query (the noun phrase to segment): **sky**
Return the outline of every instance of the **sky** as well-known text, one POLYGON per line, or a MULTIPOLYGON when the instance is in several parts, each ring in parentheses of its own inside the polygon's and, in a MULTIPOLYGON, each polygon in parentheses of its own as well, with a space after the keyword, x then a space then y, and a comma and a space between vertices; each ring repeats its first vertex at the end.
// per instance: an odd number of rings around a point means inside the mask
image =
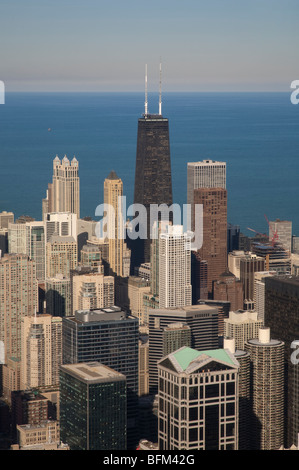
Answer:
POLYGON ((162 62, 162 89, 168 91, 289 91, 291 82, 299 77, 298 36, 299 0, 83 0, 0 0, 0 79, 4 82, 6 91, 143 91, 144 85, 145 63, 148 68, 148 91, 159 89, 159 63, 162 62))

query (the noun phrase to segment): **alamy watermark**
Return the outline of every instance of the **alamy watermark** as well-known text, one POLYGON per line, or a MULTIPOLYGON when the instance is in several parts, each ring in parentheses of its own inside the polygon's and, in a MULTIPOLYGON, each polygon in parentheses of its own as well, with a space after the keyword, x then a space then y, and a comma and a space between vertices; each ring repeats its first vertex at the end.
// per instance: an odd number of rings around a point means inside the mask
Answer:
POLYGON ((141 204, 132 204, 126 209, 126 196, 119 196, 116 207, 109 204, 101 204, 96 207, 95 215, 103 218, 97 223, 95 231, 97 238, 115 239, 116 238, 121 239, 130 238, 131 240, 142 239, 157 239, 162 230, 165 234, 168 225, 177 226, 181 226, 184 232, 191 241, 191 250, 197 250, 202 247, 203 239, 203 204, 195 204, 193 207, 189 204, 183 204, 183 212, 179 204, 173 204, 169 206, 165 204, 151 204, 148 208, 141 204), (157 228, 160 220, 161 222, 161 231, 157 228), (191 221, 191 211, 193 211, 193 224, 191 221), (190 229, 192 224, 194 230, 190 229))
POLYGON ((0 104, 5 104, 5 86, 3 81, 0 81, 0 104))
POLYGON ((295 89, 294 90, 291 94, 290 101, 291 99, 291 103, 295 105, 299 103, 299 80, 293 80, 290 86, 291 89, 295 89))

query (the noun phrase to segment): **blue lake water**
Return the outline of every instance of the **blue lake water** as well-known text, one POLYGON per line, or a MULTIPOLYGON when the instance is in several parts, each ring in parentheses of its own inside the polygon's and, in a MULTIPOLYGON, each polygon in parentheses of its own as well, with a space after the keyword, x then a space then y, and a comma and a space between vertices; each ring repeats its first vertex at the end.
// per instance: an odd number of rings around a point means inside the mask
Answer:
MULTIPOLYGON (((187 180, 187 162, 208 159, 227 161, 228 221, 240 225, 242 231, 252 236, 246 227, 265 232, 269 231, 264 214, 270 219, 293 220, 293 234, 299 234, 299 106, 291 105, 289 93, 163 93, 163 116, 169 118, 173 191, 174 203, 186 204, 187 180)), ((124 183, 124 193, 127 197, 127 206, 133 202, 137 132, 137 124, 144 108, 144 94, 138 93, 6 93, 6 104, 0 106, 0 210, 14 211, 16 217, 25 214, 40 220, 42 200, 45 196, 48 183, 52 181, 52 163, 55 156, 72 158, 74 154, 79 161, 81 195, 81 216, 94 216, 96 206, 103 202, 103 182, 111 170, 115 170, 124 183)), ((158 112, 158 96, 149 93, 149 112, 158 112)))

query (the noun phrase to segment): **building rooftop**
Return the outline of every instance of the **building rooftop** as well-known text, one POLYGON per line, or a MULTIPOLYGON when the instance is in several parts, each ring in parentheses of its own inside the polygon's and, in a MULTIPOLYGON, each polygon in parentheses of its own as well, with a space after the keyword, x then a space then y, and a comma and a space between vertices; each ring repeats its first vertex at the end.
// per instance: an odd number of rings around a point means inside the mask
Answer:
POLYGON ((69 364, 61 366, 61 369, 66 372, 82 381, 86 383, 98 383, 110 381, 123 381, 127 378, 122 374, 114 370, 109 367, 98 362, 90 362, 88 363, 69 364))

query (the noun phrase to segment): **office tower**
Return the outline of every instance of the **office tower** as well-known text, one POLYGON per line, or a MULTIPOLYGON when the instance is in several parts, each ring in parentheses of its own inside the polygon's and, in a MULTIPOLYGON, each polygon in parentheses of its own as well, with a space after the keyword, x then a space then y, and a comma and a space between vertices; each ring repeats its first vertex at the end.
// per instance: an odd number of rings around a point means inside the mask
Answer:
POLYGON ((236 349, 240 350, 244 350, 245 343, 248 339, 257 338, 259 330, 263 325, 262 319, 259 319, 256 311, 250 311, 240 310, 238 311, 230 311, 229 318, 224 319, 224 336, 233 338, 235 342, 236 349))
POLYGON ((162 357, 164 357, 180 348, 184 346, 191 347, 191 330, 190 326, 180 322, 175 323, 171 323, 167 326, 163 328, 162 339, 162 343, 163 348, 162 357))
POLYGON ((11 253, 27 254, 26 237, 26 224, 14 223, 9 223, 8 226, 8 252, 11 253))
POLYGON ((252 369, 252 404, 254 417, 251 421, 250 426, 250 441, 252 450, 277 450, 283 445, 284 439, 284 341, 272 339, 270 335, 270 328, 264 327, 259 329, 259 335, 257 339, 249 339, 245 344, 245 350, 249 352, 252 369))
POLYGON ((194 190, 200 188, 219 188, 226 189, 226 163, 212 160, 211 159, 195 162, 187 162, 187 203, 192 205, 194 201, 193 197, 194 195, 194 190))
POLYGON ((70 279, 69 277, 65 277, 61 274, 57 274, 54 278, 47 278, 45 284, 46 312, 53 316, 57 316, 61 317, 68 316, 72 315, 71 308, 71 292, 70 279))
POLYGON ((285 276, 273 276, 265 278, 265 325, 270 327, 272 336, 284 342, 285 344, 285 353, 284 357, 285 365, 285 444, 288 448, 293 444, 297 444, 297 438, 299 431, 299 427, 297 427, 298 417, 294 417, 294 406, 293 399, 295 392, 294 373, 297 366, 292 363, 291 356, 293 351, 291 346, 293 342, 299 338, 299 328, 298 324, 299 310, 299 278, 292 276, 285 276))
POLYGON ((4 228, 0 229, 0 256, 2 256, 7 253, 8 253, 8 230, 7 228, 4 228))
POLYGON ((46 215, 45 226, 46 224, 46 242, 50 241, 52 236, 73 237, 77 242, 77 218, 76 214, 73 214, 69 212, 60 212, 62 213, 55 212, 51 212, 46 215))
POLYGON ((264 270, 271 271, 276 271, 277 274, 291 274, 291 260, 290 253, 280 246, 276 244, 274 245, 267 243, 253 243, 252 246, 252 252, 258 256, 265 258, 265 266, 264 270))
POLYGON ((128 295, 130 314, 138 318, 140 326, 141 325, 145 324, 144 311, 144 307, 143 298, 145 294, 150 292, 150 286, 149 282, 139 277, 133 276, 128 277, 128 295))
POLYGON ((163 358, 158 362, 159 380, 159 425, 158 438, 159 450, 238 450, 238 407, 239 403, 238 390, 238 374, 239 364, 229 350, 220 349, 200 351, 184 347, 163 358))
POLYGON ((227 265, 227 191, 222 188, 200 188, 194 190, 194 205, 199 204, 203 206, 203 218, 202 222, 203 228, 203 240, 202 245, 198 251, 201 259, 207 261, 207 288, 210 296, 212 297, 212 290, 213 284, 226 269, 227 265))
POLYGON ((191 240, 192 236, 190 232, 184 233, 183 226, 177 226, 167 225, 166 232, 161 233, 159 241, 159 308, 170 308, 187 306, 192 304, 191 268, 191 240))
POLYGON ((0 342, 4 342, 5 356, 5 362, 9 357, 13 357, 17 359, 21 359, 21 322, 23 317, 28 316, 33 316, 37 306, 37 287, 35 262, 29 259, 27 255, 21 254, 5 254, 0 260, 0 342))
MULTIPOLYGON (((169 127, 169 120, 162 115, 161 87, 160 89, 159 110, 158 114, 152 114, 148 112, 147 91, 147 72, 146 75, 146 84, 145 111, 143 117, 138 119, 137 145, 136 156, 135 178, 134 199, 134 204, 141 204, 146 208, 147 214, 147 220, 140 220, 147 232, 147 240, 136 240, 135 246, 139 253, 131 253, 134 255, 133 266, 139 266, 141 263, 150 261, 150 234, 151 230, 150 221, 150 206, 164 204, 169 207, 172 205, 172 190, 171 169, 170 150, 169 127)), ((165 216, 161 214, 161 220, 165 216)))
POLYGON ((250 363, 250 355, 247 351, 236 349, 234 338, 226 337, 224 340, 223 348, 230 351, 238 362, 239 366, 238 394, 239 398, 239 413, 238 426, 239 430, 238 443, 238 450, 250 450, 249 434, 250 428, 249 424, 252 415, 251 412, 250 400, 251 380, 250 372, 251 368, 250 363))
POLYGON ((123 190, 123 181, 118 177, 114 171, 112 170, 104 182, 104 200, 106 215, 105 219, 106 223, 104 230, 106 229, 109 246, 109 262, 111 274, 124 277, 128 273, 126 269, 124 269, 124 259, 128 256, 126 244, 124 240, 125 236, 125 224, 122 204, 123 190))
POLYGON ((60 432, 62 441, 68 444, 71 450, 126 450, 126 376, 100 363, 94 362, 61 366, 60 377, 60 432))
POLYGON ((218 337, 219 347, 223 347, 224 327, 224 319, 229 317, 230 307, 230 302, 228 301, 214 300, 206 299, 208 300, 203 300, 197 303, 205 303, 205 304, 215 308, 218 310, 218 337))
POLYGON ((75 214, 80 218, 80 184, 78 172, 79 168, 78 160, 74 157, 70 162, 66 155, 61 161, 57 155, 53 161, 53 178, 52 183, 48 187, 48 208, 49 212, 69 212, 75 214))
POLYGON ((55 317, 45 314, 40 314, 33 317, 26 317, 22 319, 21 332, 22 343, 21 346, 21 389, 24 390, 48 386, 56 386, 59 384, 58 377, 59 367, 62 362, 62 319, 59 317, 55 317))
POLYGON ((254 276, 256 272, 261 271, 265 271, 265 260, 263 257, 250 253, 244 255, 244 256, 240 258, 240 280, 242 284, 243 288, 244 300, 253 301, 254 297, 254 276))
POLYGON ((138 359, 139 367, 138 393, 138 397, 144 396, 149 394, 149 368, 148 353, 149 351, 148 334, 140 331, 139 342, 139 361, 138 359))
POLYGON ((63 364, 72 364, 86 362, 97 361, 125 375, 127 379, 127 384, 128 390, 127 395, 128 415, 128 447, 135 446, 138 406, 138 343, 139 339, 138 320, 131 316, 127 315, 117 307, 112 307, 105 309, 89 311, 77 311, 74 317, 63 318, 63 364))
POLYGON ((99 249, 101 253, 103 262, 109 263, 109 242, 108 240, 103 238, 99 238, 95 236, 94 236, 87 240, 85 245, 95 247, 99 249))
POLYGON ((290 253, 292 250, 292 221, 282 221, 278 219, 274 221, 269 221, 269 239, 272 240, 280 245, 287 251, 290 253))
POLYGON ((58 274, 68 278, 70 277, 70 271, 76 268, 78 263, 77 248, 77 244, 74 238, 65 236, 59 236, 53 235, 50 240, 46 245, 46 278, 55 278, 58 274))
POLYGON ((235 311, 243 308, 243 287, 241 281, 237 280, 235 276, 228 269, 223 273, 221 274, 218 280, 213 282, 213 300, 229 301, 231 310, 235 311))
POLYGON ((33 222, 26 223, 26 253, 29 257, 35 261, 36 265, 36 276, 39 282, 43 282, 45 279, 45 222, 40 222, 35 221, 33 222))
POLYGON ((245 257, 251 254, 242 250, 234 250, 234 251, 228 254, 228 268, 231 273, 235 275, 237 279, 240 279, 240 260, 245 257))
POLYGON ((228 223, 227 230, 227 253, 229 253, 235 250, 239 250, 240 226, 236 225, 235 225, 228 223))
POLYGON ((71 271, 71 279, 70 283, 71 287, 71 315, 73 316, 77 310, 90 310, 111 307, 114 305, 114 276, 105 276, 97 267, 85 266, 80 266, 71 271))
POLYGON ((218 348, 218 309, 204 304, 202 304, 170 309, 149 309, 149 363, 150 385, 150 393, 156 393, 157 387, 157 363, 163 356, 163 340, 164 328, 173 323, 181 323, 190 327, 191 331, 191 347, 198 350, 207 349, 214 349, 218 348))
POLYGON ((3 212, 0 212, 0 229, 8 229, 8 225, 14 223, 14 213, 5 211, 1 211, 3 212))
POLYGON ((271 276, 276 275, 276 271, 260 271, 262 272, 258 272, 254 273, 254 297, 253 299, 254 303, 254 307, 258 315, 258 318, 262 320, 264 324, 265 310, 265 278, 271 276))

